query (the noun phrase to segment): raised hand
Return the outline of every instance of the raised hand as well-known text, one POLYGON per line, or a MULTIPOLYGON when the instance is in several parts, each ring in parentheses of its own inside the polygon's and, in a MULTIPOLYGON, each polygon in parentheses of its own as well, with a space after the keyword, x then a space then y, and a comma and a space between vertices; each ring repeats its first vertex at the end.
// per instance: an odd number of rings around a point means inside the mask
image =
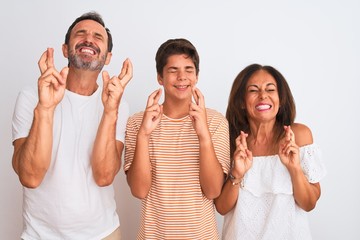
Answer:
POLYGON ((140 132, 148 136, 149 136, 156 127, 160 121, 163 113, 163 106, 159 104, 159 101, 162 93, 162 89, 160 88, 152 93, 148 98, 147 103, 142 122, 139 132, 140 132))
POLYGON ((209 132, 207 122, 207 117, 205 103, 203 94, 202 94, 198 88, 194 87, 192 90, 192 94, 193 96, 194 102, 191 102, 189 112, 190 117, 192 121, 194 129, 199 137, 199 138, 206 135, 204 134, 209 134, 209 132))
POLYGON ((113 76, 111 79, 107 71, 102 72, 103 81, 103 85, 102 100, 104 107, 105 112, 116 111, 118 110, 119 104, 125 88, 129 81, 132 79, 133 73, 132 63, 131 63, 130 59, 126 59, 123 64, 120 74, 117 76, 113 76))
POLYGON ((282 162, 287 168, 292 167, 299 167, 300 163, 299 148, 295 141, 295 135, 290 126, 284 126, 285 131, 285 135, 281 141, 280 140, 279 149, 279 156, 282 162))
POLYGON ((248 137, 248 134, 247 134, 242 131, 241 131, 239 136, 236 139, 236 148, 233 155, 233 162, 234 160, 233 166, 232 173, 234 177, 239 178, 243 178, 245 174, 252 166, 252 161, 253 159, 252 152, 248 149, 247 144, 246 138, 248 137))
POLYGON ((63 98, 66 86, 66 81, 68 73, 68 67, 63 68, 60 73, 55 69, 54 65, 54 61, 53 54, 54 50, 52 48, 48 48, 42 55, 38 62, 39 70, 40 68, 41 75, 38 80, 39 107, 40 106, 45 109, 54 109, 56 106, 63 98))

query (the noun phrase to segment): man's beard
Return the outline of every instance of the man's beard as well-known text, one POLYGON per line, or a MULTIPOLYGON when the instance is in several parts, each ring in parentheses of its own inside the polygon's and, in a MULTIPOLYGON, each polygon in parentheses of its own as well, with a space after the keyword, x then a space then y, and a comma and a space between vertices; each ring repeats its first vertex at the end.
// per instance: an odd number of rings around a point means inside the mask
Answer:
POLYGON ((85 61, 78 55, 71 50, 69 52, 69 56, 68 61, 69 59, 69 65, 74 67, 78 69, 94 71, 100 71, 103 67, 105 64, 106 57, 103 54, 100 59, 101 60, 97 59, 89 61, 85 61))

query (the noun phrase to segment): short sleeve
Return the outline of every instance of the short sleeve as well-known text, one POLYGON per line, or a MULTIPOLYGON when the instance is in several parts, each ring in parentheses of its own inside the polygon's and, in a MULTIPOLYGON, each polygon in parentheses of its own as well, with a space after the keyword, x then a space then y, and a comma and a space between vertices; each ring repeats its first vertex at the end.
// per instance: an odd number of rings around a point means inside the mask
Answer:
POLYGON ((320 181, 325 176, 327 172, 324 164, 322 158, 322 153, 318 145, 314 144, 310 144, 312 145, 307 145, 300 148, 300 152, 301 166, 305 175, 310 183, 316 183, 320 181))
POLYGON ((126 126, 125 143, 124 165, 124 172, 126 173, 127 171, 130 167, 133 160, 134 155, 135 151, 137 135, 140 126, 137 122, 137 118, 139 118, 139 113, 134 115, 129 118, 128 119, 126 126))
POLYGON ((212 135, 212 140, 217 158, 222 167, 223 172, 227 175, 229 171, 230 167, 230 157, 229 134, 229 128, 227 119, 222 115, 214 110, 207 110, 209 111, 213 111, 211 119, 209 119, 209 129, 212 135))
POLYGON ((34 110, 38 102, 38 98, 36 89, 27 89, 21 91, 18 95, 15 105, 12 121, 12 142, 19 138, 27 137, 31 128, 33 120, 34 114, 34 110))
POLYGON ((129 117, 129 106, 126 100, 122 99, 119 107, 117 124, 116 127, 116 140, 120 141, 124 143, 125 141, 125 134, 127 121, 129 117))

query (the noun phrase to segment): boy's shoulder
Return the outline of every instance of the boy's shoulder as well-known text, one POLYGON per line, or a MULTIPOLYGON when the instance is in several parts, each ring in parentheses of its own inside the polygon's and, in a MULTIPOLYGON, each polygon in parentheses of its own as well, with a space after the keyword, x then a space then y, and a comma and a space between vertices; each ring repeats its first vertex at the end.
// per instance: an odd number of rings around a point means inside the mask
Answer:
POLYGON ((218 117, 220 118, 224 118, 225 120, 225 116, 221 113, 218 111, 214 109, 208 108, 206 108, 206 113, 207 111, 208 118, 218 117))
POLYGON ((137 112, 132 115, 128 118, 128 123, 141 123, 144 113, 144 111, 139 111, 141 112, 137 112))
POLYGON ((135 118, 142 117, 144 115, 144 111, 141 111, 137 112, 130 116, 131 118, 135 118))

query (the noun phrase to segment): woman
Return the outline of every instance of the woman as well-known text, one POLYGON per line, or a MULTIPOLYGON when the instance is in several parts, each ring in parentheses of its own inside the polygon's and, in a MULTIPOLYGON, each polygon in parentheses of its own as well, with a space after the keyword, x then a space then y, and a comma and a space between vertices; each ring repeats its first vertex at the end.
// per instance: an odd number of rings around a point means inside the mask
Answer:
POLYGON ((224 184, 221 195, 215 200, 217 211, 224 216, 223 239, 272 239, 311 239, 306 213, 314 208, 320 196, 320 186, 319 181, 325 176, 326 172, 320 158, 320 151, 313 141, 311 130, 307 126, 294 122, 296 112, 294 100, 289 87, 283 75, 272 67, 253 64, 241 71, 234 81, 230 94, 226 116, 229 122, 230 134, 230 151, 232 158, 232 166, 227 180, 224 184))

